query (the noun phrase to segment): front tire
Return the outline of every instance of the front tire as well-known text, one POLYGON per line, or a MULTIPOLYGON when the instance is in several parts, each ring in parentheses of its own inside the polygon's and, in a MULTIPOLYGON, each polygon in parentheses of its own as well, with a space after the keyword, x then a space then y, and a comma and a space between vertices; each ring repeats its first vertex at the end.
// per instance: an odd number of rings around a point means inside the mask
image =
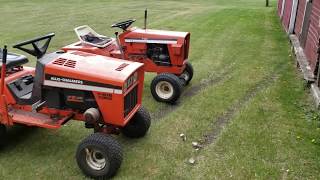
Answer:
POLYGON ((194 72, 192 64, 189 62, 187 62, 186 65, 185 69, 181 75, 179 76, 185 83, 185 85, 188 85, 192 79, 193 78, 193 74, 194 72))
POLYGON ((132 118, 128 123, 122 130, 122 133, 126 136, 132 138, 139 138, 145 136, 148 131, 151 124, 151 118, 149 112, 143 107, 141 107, 132 118))
POLYGON ((89 136, 82 141, 77 148, 76 159, 79 167, 86 176, 97 179, 106 179, 110 178, 115 175, 120 166, 122 162, 122 152, 120 144, 114 139, 112 137, 102 133, 94 133, 89 136))
POLYGON ((176 76, 177 75, 166 73, 165 73, 157 75, 152 81, 151 84, 151 92, 154 98, 155 99, 160 102, 170 103, 172 104, 176 102, 179 98, 181 94, 182 90, 182 83, 180 78, 176 76))

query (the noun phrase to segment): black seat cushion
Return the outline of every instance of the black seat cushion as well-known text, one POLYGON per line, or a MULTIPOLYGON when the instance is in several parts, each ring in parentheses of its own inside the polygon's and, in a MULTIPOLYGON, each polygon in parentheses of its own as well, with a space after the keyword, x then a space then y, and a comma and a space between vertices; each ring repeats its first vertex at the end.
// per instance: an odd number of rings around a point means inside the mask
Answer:
POLYGON ((111 41, 112 41, 112 39, 108 37, 98 37, 91 33, 89 33, 83 36, 81 36, 81 39, 86 42, 99 45, 103 45, 111 41))
MULTIPOLYGON (((7 67, 8 69, 19 66, 24 65, 22 64, 28 63, 28 60, 26 56, 13 53, 8 53, 7 56, 7 67)), ((0 49, 0 68, 2 67, 2 63, 3 53, 2 49, 0 49)))

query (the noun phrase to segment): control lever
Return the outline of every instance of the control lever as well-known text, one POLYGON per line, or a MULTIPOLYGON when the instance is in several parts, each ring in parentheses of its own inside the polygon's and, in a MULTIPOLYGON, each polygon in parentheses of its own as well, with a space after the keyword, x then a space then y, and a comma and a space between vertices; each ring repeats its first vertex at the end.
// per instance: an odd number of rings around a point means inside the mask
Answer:
POLYGON ((123 49, 120 43, 118 35, 118 32, 115 32, 117 47, 118 45, 121 55, 122 59, 126 58, 124 56, 124 54, 123 49))

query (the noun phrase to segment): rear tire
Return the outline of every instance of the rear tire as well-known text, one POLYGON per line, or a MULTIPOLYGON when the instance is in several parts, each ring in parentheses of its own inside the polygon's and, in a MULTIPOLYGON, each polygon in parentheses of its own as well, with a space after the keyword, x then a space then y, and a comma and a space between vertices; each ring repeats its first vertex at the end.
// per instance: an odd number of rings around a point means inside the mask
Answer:
POLYGON ((115 175, 120 166, 122 162, 122 152, 120 144, 114 139, 112 137, 102 133, 94 133, 89 136, 82 141, 77 148, 76 159, 79 167, 86 176, 97 179, 106 179, 110 178, 115 175))
POLYGON ((192 79, 193 78, 193 74, 194 72, 192 64, 189 62, 187 62, 186 65, 185 69, 181 75, 179 76, 185 83, 185 85, 188 85, 192 79))
POLYGON ((132 138, 139 138, 145 136, 148 131, 151 124, 151 118, 149 112, 143 107, 141 107, 132 118, 128 123, 122 130, 122 133, 126 136, 132 138))
POLYGON ((182 81, 176 75, 167 73, 157 75, 152 81, 151 84, 151 92, 154 98, 155 99, 160 102, 170 103, 172 104, 176 102, 179 98, 181 94, 182 90, 182 81))

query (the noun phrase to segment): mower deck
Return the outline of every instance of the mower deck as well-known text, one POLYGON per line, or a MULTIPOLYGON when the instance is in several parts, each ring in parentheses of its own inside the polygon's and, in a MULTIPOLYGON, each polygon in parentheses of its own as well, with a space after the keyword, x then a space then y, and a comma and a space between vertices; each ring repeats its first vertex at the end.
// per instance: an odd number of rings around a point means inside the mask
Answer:
POLYGON ((44 128, 57 129, 61 127, 61 125, 65 123, 69 118, 69 115, 68 117, 58 118, 50 118, 50 116, 43 114, 35 112, 32 112, 14 109, 9 112, 9 115, 12 116, 13 121, 14 123, 25 124, 31 126, 43 127, 44 128))

